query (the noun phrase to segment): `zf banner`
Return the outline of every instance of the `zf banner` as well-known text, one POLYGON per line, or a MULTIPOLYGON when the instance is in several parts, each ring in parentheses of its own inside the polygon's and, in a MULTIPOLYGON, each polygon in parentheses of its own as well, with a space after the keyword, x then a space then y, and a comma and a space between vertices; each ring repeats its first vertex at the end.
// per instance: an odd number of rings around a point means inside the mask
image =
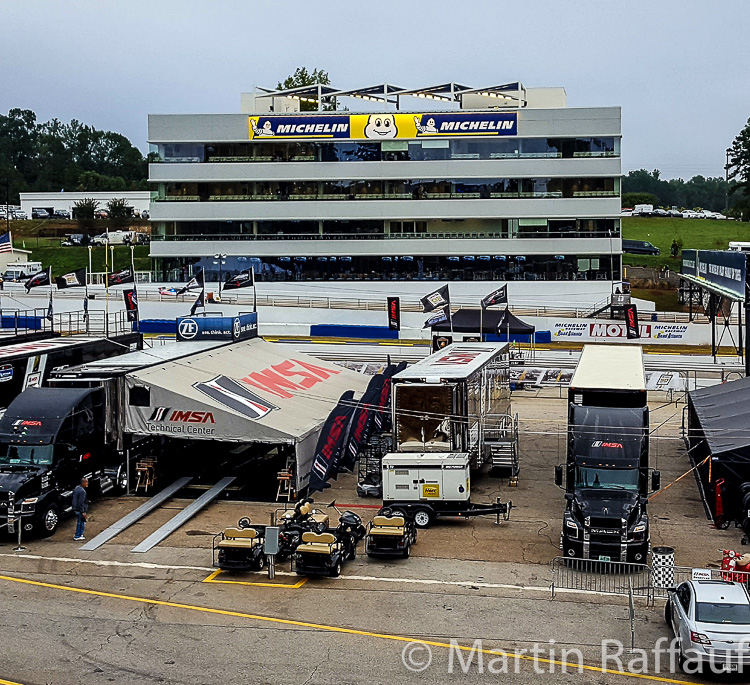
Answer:
POLYGON ((334 115, 249 116, 249 139, 355 139, 368 139, 375 140, 431 138, 449 136, 517 136, 518 112, 495 112, 402 113, 334 115))

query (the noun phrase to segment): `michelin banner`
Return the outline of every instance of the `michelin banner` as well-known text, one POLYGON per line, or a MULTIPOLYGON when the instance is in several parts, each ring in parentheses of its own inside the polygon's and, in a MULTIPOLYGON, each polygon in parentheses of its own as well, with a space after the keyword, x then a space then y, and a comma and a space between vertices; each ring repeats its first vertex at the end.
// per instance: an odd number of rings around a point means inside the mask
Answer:
POLYGON ((334 115, 256 116, 249 117, 249 140, 321 139, 378 140, 432 138, 450 136, 517 136, 518 112, 434 112, 425 114, 408 113, 334 115))

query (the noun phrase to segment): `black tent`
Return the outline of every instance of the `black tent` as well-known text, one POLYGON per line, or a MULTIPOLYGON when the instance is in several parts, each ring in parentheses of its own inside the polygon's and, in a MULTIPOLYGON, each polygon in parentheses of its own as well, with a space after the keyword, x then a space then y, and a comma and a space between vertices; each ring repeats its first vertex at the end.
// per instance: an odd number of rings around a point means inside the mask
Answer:
POLYGON ((688 440, 691 463, 695 466, 710 456, 710 460, 698 467, 699 486, 707 509, 718 525, 731 520, 742 521, 747 515, 743 508, 740 487, 744 482, 750 482, 750 376, 737 380, 692 391, 688 395, 688 440), (720 483, 724 514, 717 517, 716 483, 720 483))
POLYGON ((444 332, 479 333, 481 319, 482 334, 532 335, 535 331, 535 327, 522 321, 507 310, 486 310, 461 308, 452 315, 452 329, 450 321, 444 321, 433 326, 432 330, 436 332, 444 332))

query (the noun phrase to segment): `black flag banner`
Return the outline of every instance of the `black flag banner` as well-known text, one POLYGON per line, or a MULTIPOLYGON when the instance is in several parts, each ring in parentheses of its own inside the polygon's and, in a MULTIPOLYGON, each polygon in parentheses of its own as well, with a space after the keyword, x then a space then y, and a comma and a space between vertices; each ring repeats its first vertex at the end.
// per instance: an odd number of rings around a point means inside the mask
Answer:
POLYGON ((447 306, 442 309, 431 316, 424 324, 423 328, 430 328, 438 324, 448 320, 448 313, 449 307, 447 306))
POLYGON ((368 441, 371 432, 375 413, 379 410, 380 398, 385 377, 382 372, 372 377, 365 392, 359 402, 353 415, 347 432, 346 447, 341 457, 341 464, 345 469, 353 470, 361 446, 368 441))
POLYGON ((251 268, 228 278, 223 287, 223 290, 229 290, 247 287, 254 287, 254 274, 251 268))
POLYGON ((342 394, 336 406, 329 415, 321 430, 315 450, 315 455, 309 479, 309 492, 323 491, 327 481, 331 478, 336 478, 347 426, 355 408, 354 392, 350 390, 342 394))
POLYGON ((640 338, 639 326, 637 314, 637 309, 635 304, 629 304, 624 306, 626 325, 626 334, 628 339, 636 339, 640 338))
POLYGON ((176 295, 181 295, 189 291, 189 290, 202 289, 204 288, 204 273, 202 268, 183 288, 177 291, 176 295))
POLYGON ((393 330, 400 331, 400 301, 399 297, 388 297, 387 300, 388 324, 389 330, 393 330))
POLYGON ((450 304, 449 286, 446 283, 446 285, 422 298, 420 300, 423 306, 423 312, 428 313, 450 304))
POLYGON ((37 273, 24 283, 27 292, 29 292, 31 288, 41 286, 46 286, 51 285, 50 269, 37 273))
POLYGON ((138 306, 136 290, 133 289, 123 291, 124 298, 127 317, 127 322, 133 322, 138 320, 138 306))
POLYGON ((190 316, 195 316, 196 310, 200 307, 205 307, 204 298, 204 292, 202 289, 192 306, 190 312, 190 316))
POLYGON ((131 266, 124 269, 107 274, 107 278, 108 286, 121 285, 135 282, 134 274, 131 266))
POLYGON ((503 285, 502 287, 492 292, 482 299, 481 305, 484 309, 498 304, 507 304, 507 285, 503 285))
POLYGON ((63 289, 71 287, 86 286, 86 268, 82 268, 55 278, 55 281, 58 289, 63 289))

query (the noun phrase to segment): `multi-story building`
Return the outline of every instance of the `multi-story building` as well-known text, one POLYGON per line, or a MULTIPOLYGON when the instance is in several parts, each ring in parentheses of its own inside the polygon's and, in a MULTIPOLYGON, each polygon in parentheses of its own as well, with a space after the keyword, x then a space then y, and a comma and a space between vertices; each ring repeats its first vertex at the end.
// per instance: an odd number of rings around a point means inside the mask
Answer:
POLYGON ((153 229, 151 254, 163 280, 184 280, 200 264, 210 280, 221 266, 224 273, 253 266, 261 279, 288 282, 327 281, 320 290, 373 291, 396 291, 416 293, 428 290, 422 281, 452 281, 460 293, 489 292, 488 282, 512 282, 511 291, 522 297, 595 300, 610 292, 612 282, 621 278, 620 201, 620 156, 621 116, 619 107, 567 108, 563 88, 526 89, 520 83, 478 89, 452 84, 408 91, 387 85, 342 92, 327 86, 243 94, 243 114, 149 116, 149 140, 160 161, 150 165, 150 181, 156 186, 151 206, 153 229), (342 102, 362 104, 379 111, 359 112, 342 108, 342 102), (414 112, 414 102, 431 106, 414 112), (304 105, 317 107, 316 111, 299 111, 304 105))

